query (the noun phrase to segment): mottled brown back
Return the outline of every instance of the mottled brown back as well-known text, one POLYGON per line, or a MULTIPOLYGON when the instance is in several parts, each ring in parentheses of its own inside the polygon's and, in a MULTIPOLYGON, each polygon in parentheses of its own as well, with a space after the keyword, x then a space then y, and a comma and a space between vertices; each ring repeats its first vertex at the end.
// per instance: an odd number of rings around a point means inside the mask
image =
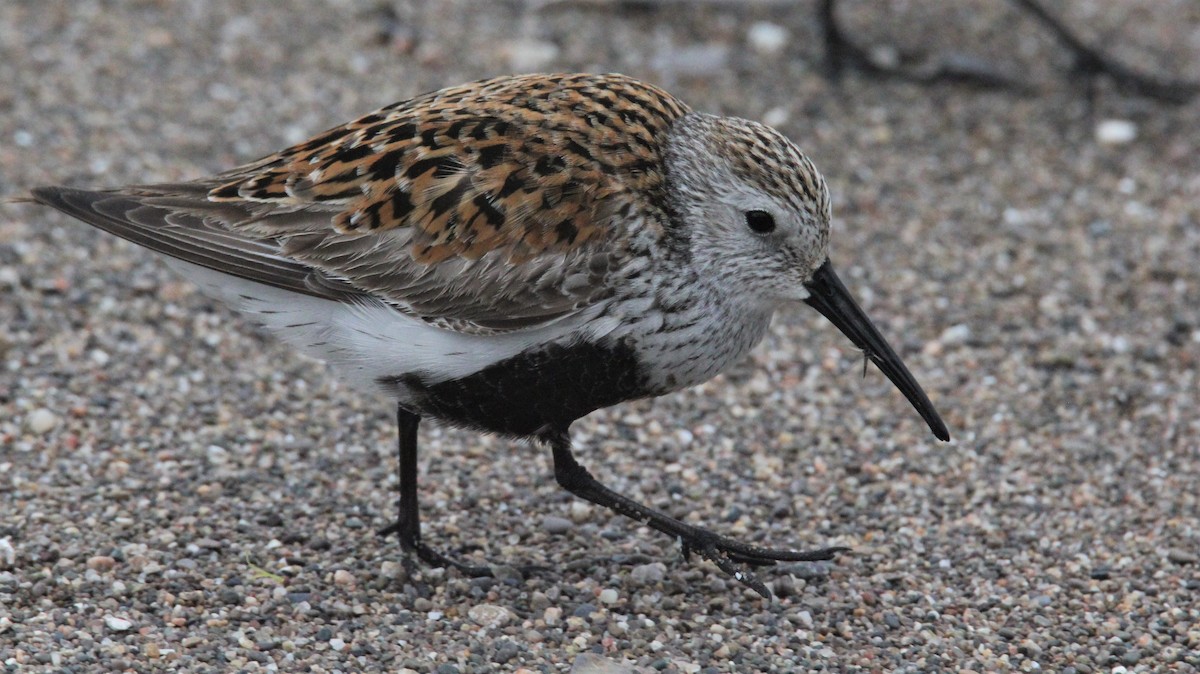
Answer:
POLYGON ((456 255, 474 260, 493 250, 504 250, 509 261, 520 262, 544 252, 570 250, 605 235, 606 211, 616 204, 661 200, 664 184, 662 148, 670 124, 688 109, 662 90, 621 75, 574 74, 503 77, 434 92, 385 108, 248 166, 223 175, 224 183, 209 192, 213 201, 250 201, 283 204, 323 204, 343 207, 332 219, 333 230, 342 235, 369 234, 399 227, 415 228, 411 252, 417 263, 432 264, 456 255))

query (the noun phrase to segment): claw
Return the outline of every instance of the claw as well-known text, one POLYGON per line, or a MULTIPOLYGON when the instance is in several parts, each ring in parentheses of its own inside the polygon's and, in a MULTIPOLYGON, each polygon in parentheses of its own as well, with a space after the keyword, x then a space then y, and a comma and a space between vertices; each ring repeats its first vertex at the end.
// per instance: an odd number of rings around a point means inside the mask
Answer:
POLYGON ((495 575, 489 566, 470 565, 452 558, 432 548, 420 540, 418 536, 406 533, 406 527, 404 521, 399 519, 386 527, 377 530, 377 535, 386 536, 394 533, 399 535, 401 547, 406 553, 415 554, 420 561, 432 567, 450 567, 454 568, 464 575, 472 578, 491 577, 495 575))
POLYGON ((765 548, 747 545, 703 529, 697 529, 688 536, 677 536, 685 562, 690 560, 692 552, 713 563, 723 572, 768 599, 772 596, 765 584, 756 577, 750 568, 770 566, 782 561, 791 562, 807 562, 832 560, 838 553, 849 551, 847 547, 837 546, 802 552, 789 550, 765 548))

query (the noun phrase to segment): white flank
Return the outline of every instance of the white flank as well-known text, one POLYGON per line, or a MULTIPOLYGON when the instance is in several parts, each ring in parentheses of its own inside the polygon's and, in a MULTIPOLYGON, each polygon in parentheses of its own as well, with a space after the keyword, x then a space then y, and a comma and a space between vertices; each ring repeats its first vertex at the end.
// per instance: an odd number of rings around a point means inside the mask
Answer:
MULTIPOLYGON (((307 354, 324 361, 350 383, 365 389, 382 390, 376 379, 418 372, 429 383, 466 376, 537 345, 571 338, 571 333, 589 318, 586 311, 562 321, 532 329, 493 335, 470 335, 439 328, 405 314, 381 302, 346 303, 305 295, 250 281, 172 258, 164 258, 170 267, 199 286, 204 293, 231 306, 307 354)), ((597 337, 595 330, 587 329, 588 337, 597 337)), ((389 394, 403 393, 384 388, 389 394)))

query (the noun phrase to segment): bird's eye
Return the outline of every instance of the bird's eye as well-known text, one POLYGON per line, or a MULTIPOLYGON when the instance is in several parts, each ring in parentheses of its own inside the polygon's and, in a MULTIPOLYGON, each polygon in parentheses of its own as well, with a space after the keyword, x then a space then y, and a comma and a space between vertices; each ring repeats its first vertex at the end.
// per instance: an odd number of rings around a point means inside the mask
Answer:
POLYGON ((760 210, 749 210, 745 215, 747 226, 754 232, 760 234, 768 234, 774 231, 776 226, 773 216, 768 212, 760 210))

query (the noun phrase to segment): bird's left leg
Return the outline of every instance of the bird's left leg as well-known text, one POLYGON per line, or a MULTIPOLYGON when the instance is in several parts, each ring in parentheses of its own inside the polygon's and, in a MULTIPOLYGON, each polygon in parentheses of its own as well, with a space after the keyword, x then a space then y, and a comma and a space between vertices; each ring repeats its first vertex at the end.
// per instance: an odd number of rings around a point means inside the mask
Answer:
POLYGON ((746 567, 772 565, 780 561, 819 561, 831 559, 838 553, 849 549, 844 547, 833 547, 804 552, 789 550, 767 548, 745 544, 700 527, 689 525, 624 496, 602 485, 572 455, 568 431, 563 429, 543 435, 543 439, 552 446, 556 481, 572 494, 640 522, 678 539, 686 558, 692 551, 711 561, 727 574, 769 599, 770 594, 763 583, 746 567))
POLYGON ((417 480, 418 471, 417 458, 418 428, 420 417, 398 406, 397 411, 398 439, 398 451, 399 513, 396 521, 377 532, 379 536, 398 535, 402 548, 407 552, 414 553, 422 561, 432 566, 439 567, 452 566, 469 577, 485 577, 493 575, 489 567, 469 565, 451 558, 437 551, 421 540, 417 480))

